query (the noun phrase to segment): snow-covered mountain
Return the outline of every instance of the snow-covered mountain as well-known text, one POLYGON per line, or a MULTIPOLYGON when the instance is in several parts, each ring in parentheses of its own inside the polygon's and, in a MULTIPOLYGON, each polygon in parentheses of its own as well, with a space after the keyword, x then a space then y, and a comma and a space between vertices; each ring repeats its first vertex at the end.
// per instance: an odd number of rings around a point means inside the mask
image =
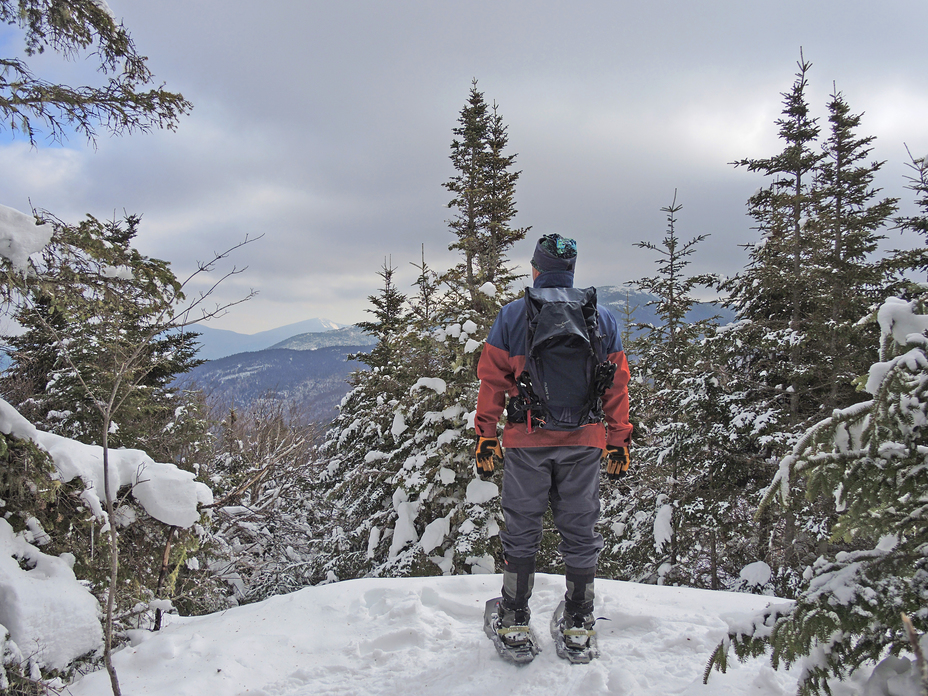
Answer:
POLYGON ((339 329, 343 326, 326 319, 315 318, 252 334, 242 334, 234 331, 212 328, 205 324, 196 325, 192 330, 200 334, 199 342, 201 346, 199 357, 208 360, 212 360, 240 353, 263 350, 299 334, 328 332, 339 329))
POLYGON ((268 348, 272 349, 302 350, 304 351, 337 346, 372 346, 378 342, 376 338, 356 326, 348 326, 322 332, 310 332, 294 335, 268 348))

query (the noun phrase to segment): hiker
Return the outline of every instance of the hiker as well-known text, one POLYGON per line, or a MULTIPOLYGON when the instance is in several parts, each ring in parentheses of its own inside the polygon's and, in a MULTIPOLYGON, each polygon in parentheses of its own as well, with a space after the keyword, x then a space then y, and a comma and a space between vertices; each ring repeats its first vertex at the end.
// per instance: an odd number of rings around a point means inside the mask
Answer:
MULTIPOLYGON (((582 663, 596 656, 593 610, 595 571, 604 539, 593 529, 600 513, 599 488, 601 460, 610 479, 622 477, 628 470, 630 433, 628 389, 629 371, 615 318, 607 308, 595 305, 595 290, 543 290, 572 288, 577 254, 575 241, 553 233, 538 240, 531 263, 533 270, 533 289, 501 309, 489 333, 477 367, 480 383, 475 421, 477 435, 476 460, 479 475, 486 480, 504 463, 501 500, 506 529, 500 533, 505 559, 502 594, 494 611, 486 610, 499 649, 516 651, 517 661, 529 661, 534 655, 529 623, 536 557, 542 538, 542 520, 549 504, 561 539, 559 549, 565 563, 566 594, 551 627, 561 656, 582 663), (544 302, 546 296, 583 301, 584 293, 593 297, 588 322, 602 337, 597 346, 603 355, 606 382, 573 420, 564 416, 564 392, 578 390, 558 368, 568 364, 572 344, 565 342, 551 350, 555 369, 549 368, 543 385, 527 384, 527 370, 527 336, 533 336, 527 317, 530 302, 544 302), (505 409, 508 415, 500 445, 496 426, 505 409), (531 293, 542 295, 540 300, 528 297, 531 293)), ((536 321, 544 323, 543 312, 536 321)))

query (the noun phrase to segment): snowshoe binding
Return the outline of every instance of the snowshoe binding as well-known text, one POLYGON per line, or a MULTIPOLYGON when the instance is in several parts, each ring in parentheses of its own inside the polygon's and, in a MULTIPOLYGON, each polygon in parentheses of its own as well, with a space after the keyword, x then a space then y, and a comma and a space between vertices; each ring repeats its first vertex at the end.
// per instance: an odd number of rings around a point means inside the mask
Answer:
POLYGON ((550 629, 551 635, 555 642, 556 651, 558 656, 575 664, 586 664, 599 656, 596 633, 594 629, 595 620, 591 614, 580 616, 573 616, 565 612, 565 602, 561 601, 551 618, 550 629))
POLYGON ((501 606, 502 597, 489 600, 486 604, 484 619, 484 630, 486 634, 493 642, 499 655, 505 660, 518 665, 530 663, 541 650, 534 632, 529 625, 528 612, 508 611, 501 606))

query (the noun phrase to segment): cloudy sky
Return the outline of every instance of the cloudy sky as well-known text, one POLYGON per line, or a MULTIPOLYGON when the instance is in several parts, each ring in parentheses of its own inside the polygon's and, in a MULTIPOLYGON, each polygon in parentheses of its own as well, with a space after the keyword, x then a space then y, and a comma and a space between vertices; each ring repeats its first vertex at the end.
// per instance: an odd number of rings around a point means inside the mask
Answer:
MULTIPOLYGON (((441 270, 451 265, 448 194, 441 184, 453 174, 448 156, 452 132, 473 80, 508 124, 511 151, 518 153, 517 224, 534 228, 512 255, 523 267, 538 235, 555 231, 579 239, 578 284, 615 285, 653 273, 654 256, 633 244, 663 237, 666 207, 677 191, 680 236, 712 235, 699 247, 690 270, 735 274, 745 262, 741 245, 756 239, 744 203, 763 179, 726 164, 738 158, 771 156, 779 150, 775 124, 801 52, 812 62, 810 101, 824 123, 826 99, 836 84, 855 112, 865 112, 861 134, 877 135, 874 157, 888 161, 879 183, 887 194, 905 198, 906 143, 916 157, 928 154, 928 3, 923 0, 784 0, 774 3, 728 0, 627 2, 623 0, 524 1, 410 0, 376 1, 108 0, 115 15, 123 20, 158 80, 195 104, 177 131, 99 138, 95 149, 76 134, 61 148, 40 141, 34 149, 0 128, 0 203, 26 212, 35 205, 74 223, 87 212, 104 219, 126 211, 144 215, 138 245, 144 253, 171 261, 182 278, 200 261, 249 237, 264 235, 232 258, 248 270, 222 285, 217 300, 230 301, 255 289, 257 297, 209 325, 249 334, 317 316, 344 323, 362 320, 385 256, 393 261, 401 287, 412 283, 423 243, 428 264, 441 270)), ((74 84, 96 81, 90 60, 67 64, 52 54, 28 61, 37 75, 74 84)), ((22 34, 14 27, 1 27, 0 56, 21 56, 22 34)))

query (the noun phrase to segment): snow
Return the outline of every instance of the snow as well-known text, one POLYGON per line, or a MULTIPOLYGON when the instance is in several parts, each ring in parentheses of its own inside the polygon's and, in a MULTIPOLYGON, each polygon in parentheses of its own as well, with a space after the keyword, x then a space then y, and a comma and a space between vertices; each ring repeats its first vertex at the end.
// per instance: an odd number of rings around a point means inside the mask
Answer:
POLYGON ((416 383, 410 388, 411 393, 423 388, 427 388, 432 390, 439 394, 443 394, 447 390, 447 385, 445 381, 439 378, 431 378, 423 377, 418 379, 416 383))
POLYGON ((478 478, 474 478, 468 484, 466 491, 466 500, 468 504, 481 505, 493 500, 499 493, 498 486, 491 481, 484 481, 478 478))
POLYGON ((388 555, 390 559, 395 558, 407 543, 416 542, 419 538, 414 525, 419 509, 419 501, 410 502, 404 488, 397 488, 393 496, 393 505, 397 514, 397 518, 388 555))
POLYGON ((926 363, 924 349, 928 342, 924 334, 928 329, 928 316, 916 314, 916 303, 903 300, 899 298, 891 297, 882 304, 877 313, 877 319, 880 326, 884 345, 887 338, 891 337, 899 346, 906 346, 912 343, 915 347, 904 354, 887 361, 874 363, 870 368, 865 389, 871 394, 876 395, 886 376, 898 366, 906 367, 909 371, 928 370, 928 363, 926 363))
POLYGON ((45 224, 40 226, 36 224, 34 217, 0 204, 0 255, 10 261, 16 270, 23 271, 27 268, 29 256, 39 251, 49 243, 53 231, 51 225, 45 224))
POLYGON ((768 564, 762 561, 757 561, 746 566, 740 571, 739 576, 743 583, 749 587, 762 587, 771 581, 772 574, 772 570, 768 564))
POLYGON ((86 588, 77 581, 72 570, 74 558, 70 553, 57 557, 44 554, 20 534, 16 534, 6 520, 0 519, 0 631, 0 640, 6 628, 22 657, 52 669, 62 669, 72 660, 101 646, 102 633, 98 603, 86 588), (24 570, 16 559, 22 559, 30 569, 24 570))
POLYGON ((93 0, 93 4, 106 13, 114 22, 118 22, 118 21, 114 13, 108 4, 105 0, 93 0))
POLYGON ((915 314, 915 302, 908 302, 899 298, 891 297, 886 300, 878 311, 877 318, 883 336, 891 335, 896 343, 904 346, 913 339, 918 340, 928 328, 928 316, 915 314))
MULTIPOLYGON (((196 480, 193 473, 178 469, 174 464, 154 462, 144 451, 131 449, 110 449, 109 454, 109 481, 113 496, 121 486, 131 486, 133 496, 152 517, 169 525, 188 528, 200 519, 198 503, 208 504, 213 503, 211 489, 196 480)), ((28 439, 50 454, 62 483, 79 477, 86 487, 81 497, 98 519, 104 520, 106 516, 102 503, 104 496, 103 451, 101 447, 83 444, 67 438, 39 430, 5 401, 0 398, 0 432, 22 439, 28 439)))
POLYGON ((443 542, 444 538, 450 533, 450 520, 447 518, 438 518, 427 525, 419 542, 424 552, 428 554, 443 542))
MULTIPOLYGON (((709 654, 727 633, 726 617, 733 613, 756 614, 769 599, 755 595, 597 580, 597 628, 602 657, 588 665, 571 665, 557 657, 545 622, 565 593, 563 576, 538 574, 531 608, 542 651, 532 664, 518 668, 499 659, 481 627, 485 601, 500 594, 500 574, 424 578, 351 580, 314 587, 199 618, 167 617, 169 623, 159 634, 134 633, 135 644, 116 653, 113 659, 124 694, 135 696, 203 696, 207 694, 251 694, 299 696, 443 694, 449 696, 504 692, 510 695, 563 694, 658 696, 790 696, 795 693, 798 671, 772 670, 764 656, 742 664, 731 658, 727 674, 714 672, 705 686, 701 677, 709 654)), ((111 692, 106 672, 89 673, 69 689, 71 696, 105 696, 111 692)), ((834 696, 860 694, 863 682, 833 685, 834 696)), ((886 690, 869 692, 871 696, 890 694, 886 690)))
POLYGON ((660 553, 664 544, 670 542, 672 538, 672 506, 668 504, 664 504, 658 511, 655 517, 653 531, 656 551, 660 553))
POLYGON ((397 411, 394 418, 391 428, 391 433, 394 438, 398 438, 402 433, 406 431, 408 427, 405 421, 404 415, 399 411, 397 411))
POLYGON ((481 286, 478 291, 487 296, 492 298, 496 296, 497 290, 495 286, 491 282, 487 282, 481 286))
MULTIPOLYGON (((863 691, 863 696, 918 696, 920 690, 917 672, 913 667, 911 659, 889 656, 880 663, 874 670, 863 691)), ((922 639, 923 649, 928 648, 928 640, 922 639)))
MULTIPOLYGON (((928 365, 925 358, 924 349, 914 348, 908 352, 889 361, 873 363, 869 369, 867 382, 865 388, 868 393, 876 395, 880 387, 889 373, 898 366, 907 367, 912 373, 919 370, 928 371, 928 365)), ((908 334, 909 339, 917 334, 908 334)))
POLYGON ((116 278, 126 280, 132 280, 134 276, 132 269, 126 266, 120 266, 116 267, 112 266, 107 266, 102 269, 101 276, 109 278, 116 278))
MULTIPOLYGON (((102 642, 100 610, 96 599, 73 574, 74 556, 68 552, 56 557, 41 552, 38 547, 48 543, 49 537, 36 518, 26 518, 24 530, 16 534, 6 519, 0 519, 0 642, 9 633, 10 658, 28 665, 54 670, 64 669, 74 659, 99 649, 102 642)), ((172 464, 157 463, 141 450, 120 449, 109 451, 111 489, 114 495, 121 486, 130 486, 133 495, 151 516, 169 525, 188 527, 200 520, 198 503, 212 503, 211 489, 194 480, 194 474, 179 469, 172 464)), ((39 430, 6 402, 0 399, 0 432, 33 442, 51 456, 58 478, 65 483, 79 477, 85 487, 80 496, 93 515, 102 521, 107 519, 101 499, 104 486, 102 449, 39 430)), ((119 507, 113 521, 120 528, 132 524, 137 516, 129 507, 119 507)))

